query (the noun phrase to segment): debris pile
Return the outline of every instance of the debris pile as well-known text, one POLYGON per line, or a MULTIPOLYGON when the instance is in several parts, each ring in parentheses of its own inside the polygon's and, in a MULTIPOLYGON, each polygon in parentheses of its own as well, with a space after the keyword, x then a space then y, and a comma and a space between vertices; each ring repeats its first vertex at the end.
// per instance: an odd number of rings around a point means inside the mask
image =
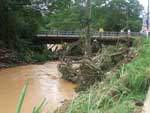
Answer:
POLYGON ((136 52, 133 48, 128 48, 121 45, 117 46, 119 47, 113 46, 107 46, 107 47, 103 45, 101 49, 93 56, 90 58, 84 58, 76 63, 70 59, 63 63, 59 65, 59 70, 62 74, 62 78, 75 83, 78 84, 77 91, 81 91, 85 90, 95 83, 101 81, 106 78, 106 73, 112 69, 116 66, 119 67, 123 61, 126 63, 128 62, 135 56, 136 52))

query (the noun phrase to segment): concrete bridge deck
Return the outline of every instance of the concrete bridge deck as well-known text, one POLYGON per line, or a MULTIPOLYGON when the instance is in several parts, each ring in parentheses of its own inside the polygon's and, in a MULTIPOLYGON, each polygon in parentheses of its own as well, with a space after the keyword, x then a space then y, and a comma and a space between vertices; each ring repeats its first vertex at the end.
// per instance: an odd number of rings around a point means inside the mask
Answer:
MULTIPOLYGON (((71 43, 77 41, 82 37, 84 37, 84 36, 83 34, 82 36, 80 32, 68 31, 43 31, 45 32, 40 32, 40 33, 36 35, 37 39, 38 42, 44 44, 60 44, 64 42, 71 43)), ((118 32, 91 32, 91 40, 93 41, 95 40, 101 43, 114 43, 119 42, 124 43, 128 41, 130 37, 134 35, 136 36, 140 34, 138 33, 133 33, 129 34, 126 32, 122 33, 118 32)))

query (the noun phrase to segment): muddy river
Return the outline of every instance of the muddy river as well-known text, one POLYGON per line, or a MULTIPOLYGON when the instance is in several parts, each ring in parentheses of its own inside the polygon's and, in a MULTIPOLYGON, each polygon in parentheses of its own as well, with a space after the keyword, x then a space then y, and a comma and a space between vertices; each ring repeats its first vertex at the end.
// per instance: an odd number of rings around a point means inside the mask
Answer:
POLYGON ((75 96, 74 87, 75 89, 75 84, 66 81, 61 79, 60 77, 60 73, 58 71, 57 66, 60 62, 49 62, 42 65, 34 65, 20 66, 11 68, 3 69, 0 70, 0 113, 15 113, 16 108, 21 91, 26 81, 29 81, 29 84, 27 92, 21 113, 31 113, 33 109, 33 107, 39 105, 41 101, 45 98, 46 98, 48 103, 45 108, 43 113, 47 113, 47 111, 50 111, 50 113, 53 113, 56 108, 62 105, 64 100, 71 100, 75 96))

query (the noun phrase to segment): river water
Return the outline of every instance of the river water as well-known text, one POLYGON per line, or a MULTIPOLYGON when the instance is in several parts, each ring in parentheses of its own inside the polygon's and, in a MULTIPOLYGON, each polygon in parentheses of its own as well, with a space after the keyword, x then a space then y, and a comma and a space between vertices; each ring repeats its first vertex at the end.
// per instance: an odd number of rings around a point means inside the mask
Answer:
POLYGON ((29 82, 28 89, 25 98, 25 102, 24 100, 22 111, 21 113, 31 113, 33 109, 33 107, 39 105, 44 98, 46 98, 48 103, 45 108, 43 113, 47 113, 47 111, 50 111, 50 113, 53 113, 56 108, 62 105, 63 101, 67 100, 71 100, 75 96, 74 87, 75 89, 75 84, 66 81, 61 79, 60 77, 60 73, 58 71, 57 66, 60 62, 49 62, 42 65, 34 65, 20 66, 11 68, 3 69, 0 70, 0 113, 15 113, 16 108, 19 98, 22 89, 24 85, 28 80, 29 82))

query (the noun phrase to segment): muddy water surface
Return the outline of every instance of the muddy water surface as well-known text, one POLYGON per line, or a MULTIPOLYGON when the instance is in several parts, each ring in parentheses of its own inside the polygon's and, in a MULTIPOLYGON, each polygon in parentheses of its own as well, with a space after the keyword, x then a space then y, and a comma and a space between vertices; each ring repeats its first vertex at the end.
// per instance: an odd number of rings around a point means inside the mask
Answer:
POLYGON ((58 66, 59 62, 50 62, 43 65, 31 65, 15 67, 11 68, 3 69, 0 70, 0 113, 15 113, 16 108, 20 93, 23 87, 27 80, 29 81, 28 91, 27 92, 21 113, 31 113, 34 106, 39 105, 40 102, 45 98, 46 98, 48 103, 44 109, 44 113, 47 113, 47 111, 51 111, 50 113, 54 111, 57 107, 61 106, 64 100, 71 100, 75 96, 74 87, 75 89, 75 84, 65 81, 60 78, 60 74, 57 69, 57 64, 58 66))

